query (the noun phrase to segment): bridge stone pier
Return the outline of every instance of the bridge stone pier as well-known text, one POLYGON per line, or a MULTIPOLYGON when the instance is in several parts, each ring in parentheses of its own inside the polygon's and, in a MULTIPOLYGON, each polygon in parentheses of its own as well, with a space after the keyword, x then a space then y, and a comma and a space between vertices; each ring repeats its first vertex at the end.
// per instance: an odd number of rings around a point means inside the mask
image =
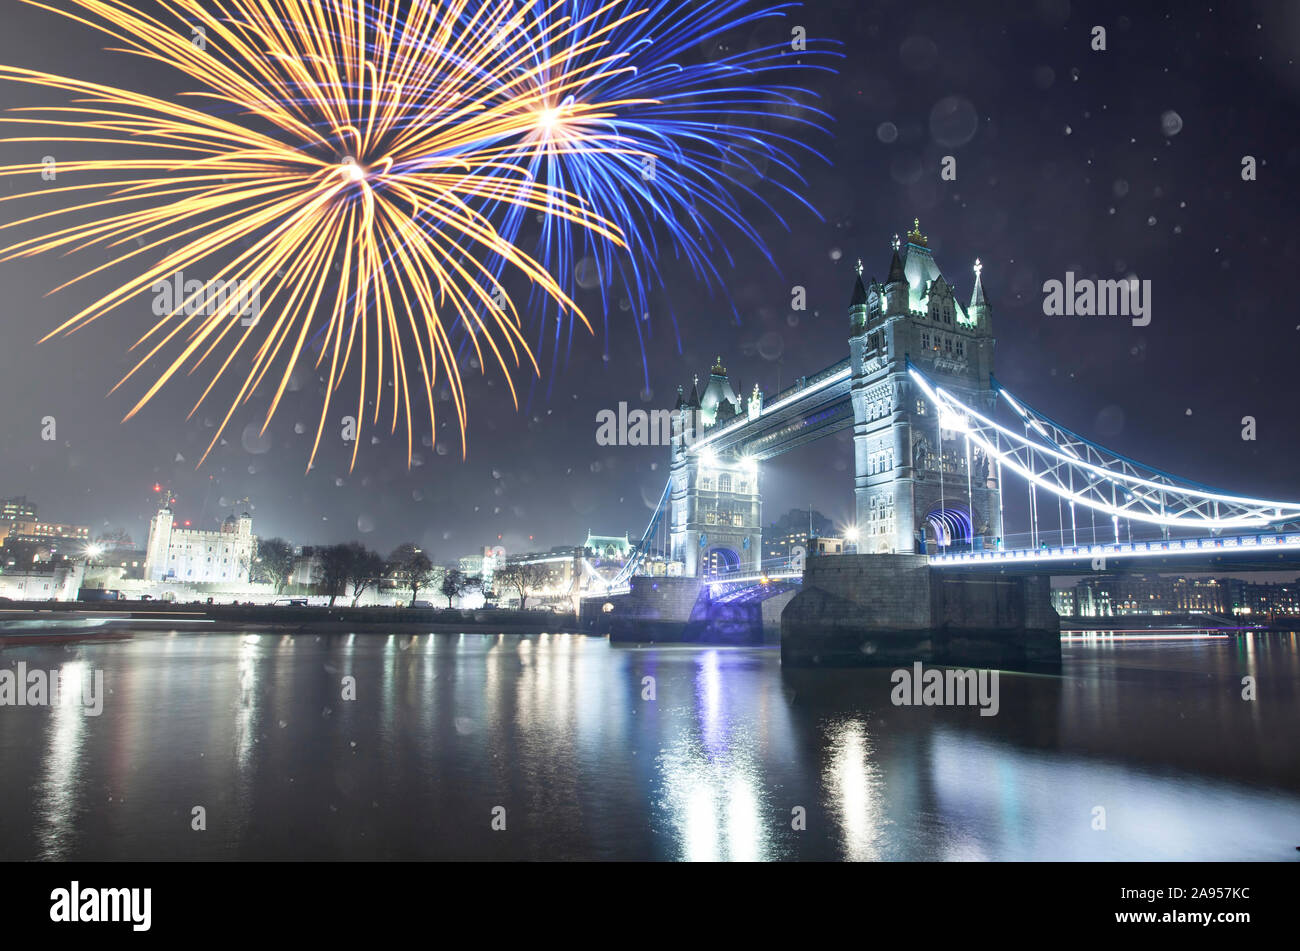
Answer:
POLYGON ((998 575, 958 577, 930 567, 927 556, 910 554, 811 556, 806 565, 802 589, 783 610, 780 639, 783 664, 790 667, 904 665, 919 661, 936 664, 1020 669, 1049 668, 1060 663, 1059 618, 1050 603, 1050 582, 1046 576, 1017 577, 998 575))
POLYGON ((584 600, 579 622, 584 632, 607 634, 613 642, 683 642, 736 645, 776 644, 781 638, 782 610, 796 592, 785 587, 770 596, 732 599, 717 596, 708 584, 694 577, 633 577, 630 592, 608 599, 584 600))

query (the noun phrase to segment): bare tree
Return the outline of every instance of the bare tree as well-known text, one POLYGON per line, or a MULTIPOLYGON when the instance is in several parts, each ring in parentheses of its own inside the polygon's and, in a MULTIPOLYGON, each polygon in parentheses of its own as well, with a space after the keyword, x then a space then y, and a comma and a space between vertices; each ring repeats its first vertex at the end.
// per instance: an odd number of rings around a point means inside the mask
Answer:
POLYGON ((548 574, 545 564, 509 563, 495 570, 493 577, 494 589, 499 586, 516 592, 519 597, 519 609, 524 610, 529 593, 543 584, 548 574))
POLYGON ((132 538, 123 528, 112 528, 98 535, 95 541, 104 551, 115 550, 131 550, 134 546, 132 538))
POLYGON ((468 576, 462 571, 458 569, 447 569, 440 586, 441 594, 448 599, 448 609, 452 607, 453 599, 482 586, 481 579, 468 576))
POLYGON ((294 561, 293 547, 282 538, 258 539, 257 553, 251 568, 252 581, 275 584, 276 594, 282 593, 293 569, 294 561))
POLYGON ((406 543, 396 548, 388 558, 388 574, 397 582, 400 587, 411 591, 411 606, 413 606, 420 590, 430 584, 434 576, 434 568, 428 556, 412 543, 406 543))
POLYGON ((316 553, 319 559, 313 569, 312 580, 318 587, 321 593, 329 596, 329 606, 333 607, 337 597, 345 593, 353 551, 349 544, 337 544, 321 547, 316 553))
POLYGON ((352 589, 352 606, 356 606, 360 597, 368 588, 378 585, 384 571, 385 563, 382 557, 376 552, 370 550, 357 541, 348 544, 351 554, 348 562, 347 581, 352 589))

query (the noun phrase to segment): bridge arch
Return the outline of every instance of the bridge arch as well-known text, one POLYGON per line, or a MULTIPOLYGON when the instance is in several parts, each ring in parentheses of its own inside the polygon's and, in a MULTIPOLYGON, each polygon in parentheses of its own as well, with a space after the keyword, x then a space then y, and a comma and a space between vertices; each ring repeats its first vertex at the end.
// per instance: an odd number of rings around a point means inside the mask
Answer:
POLYGON ((923 534, 926 550, 935 553, 958 550, 969 550, 972 544, 974 535, 974 520, 968 507, 959 503, 948 502, 941 505, 931 506, 918 527, 923 534))
POLYGON ((706 554, 706 573, 710 575, 716 575, 733 573, 739 571, 741 567, 741 559, 739 553, 732 548, 724 546, 712 546, 706 554))

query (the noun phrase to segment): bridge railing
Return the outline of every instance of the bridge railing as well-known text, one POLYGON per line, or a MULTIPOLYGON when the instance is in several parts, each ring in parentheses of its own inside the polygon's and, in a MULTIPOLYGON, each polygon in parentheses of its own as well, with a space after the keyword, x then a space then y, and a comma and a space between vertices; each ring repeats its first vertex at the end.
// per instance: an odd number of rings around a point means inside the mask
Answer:
POLYGON ((1154 557, 1187 554, 1222 554, 1226 552, 1255 550, 1272 551, 1300 548, 1300 532, 1259 532, 1246 534, 1143 540, 1053 545, 1042 543, 1036 548, 992 547, 967 551, 930 554, 930 562, 939 566, 1053 560, 1075 560, 1087 558, 1128 557, 1154 557))

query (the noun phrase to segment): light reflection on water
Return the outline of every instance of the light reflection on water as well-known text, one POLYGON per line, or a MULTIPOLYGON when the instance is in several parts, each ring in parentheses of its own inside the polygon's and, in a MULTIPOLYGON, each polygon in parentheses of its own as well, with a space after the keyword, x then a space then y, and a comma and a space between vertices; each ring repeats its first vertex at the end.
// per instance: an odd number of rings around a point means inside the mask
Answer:
MULTIPOLYGON (((60 704, 49 709, 49 727, 45 740, 47 748, 43 781, 40 787, 42 806, 36 832, 39 849, 38 856, 43 859, 69 859, 62 830, 75 823, 76 801, 75 793, 87 718, 75 704, 60 704)), ((80 683, 87 675, 86 665, 78 660, 63 664, 61 678, 65 684, 80 683)), ((42 666, 43 670, 53 670, 52 666, 42 666)))
POLYGON ((974 708, 893 707, 888 670, 783 671, 775 650, 676 646, 622 647, 580 636, 139 634, 132 640, 5 649, 0 664, 104 670, 103 716, 91 719, 75 708, 0 708, 0 858, 656 858, 685 860, 1294 859, 1300 839, 1300 762, 1291 736, 1300 713, 1300 654, 1294 634, 1174 642, 1068 642, 1061 676, 1002 673, 999 716, 982 718, 974 708), (207 832, 189 828, 195 804, 207 810, 207 832), (1241 677, 1256 677, 1257 701, 1242 700, 1241 677), (356 700, 342 699, 344 677, 355 677, 356 700), (490 828, 496 808, 506 810, 506 830, 490 828), (1093 828, 1097 807, 1104 809, 1106 829, 1093 828))

